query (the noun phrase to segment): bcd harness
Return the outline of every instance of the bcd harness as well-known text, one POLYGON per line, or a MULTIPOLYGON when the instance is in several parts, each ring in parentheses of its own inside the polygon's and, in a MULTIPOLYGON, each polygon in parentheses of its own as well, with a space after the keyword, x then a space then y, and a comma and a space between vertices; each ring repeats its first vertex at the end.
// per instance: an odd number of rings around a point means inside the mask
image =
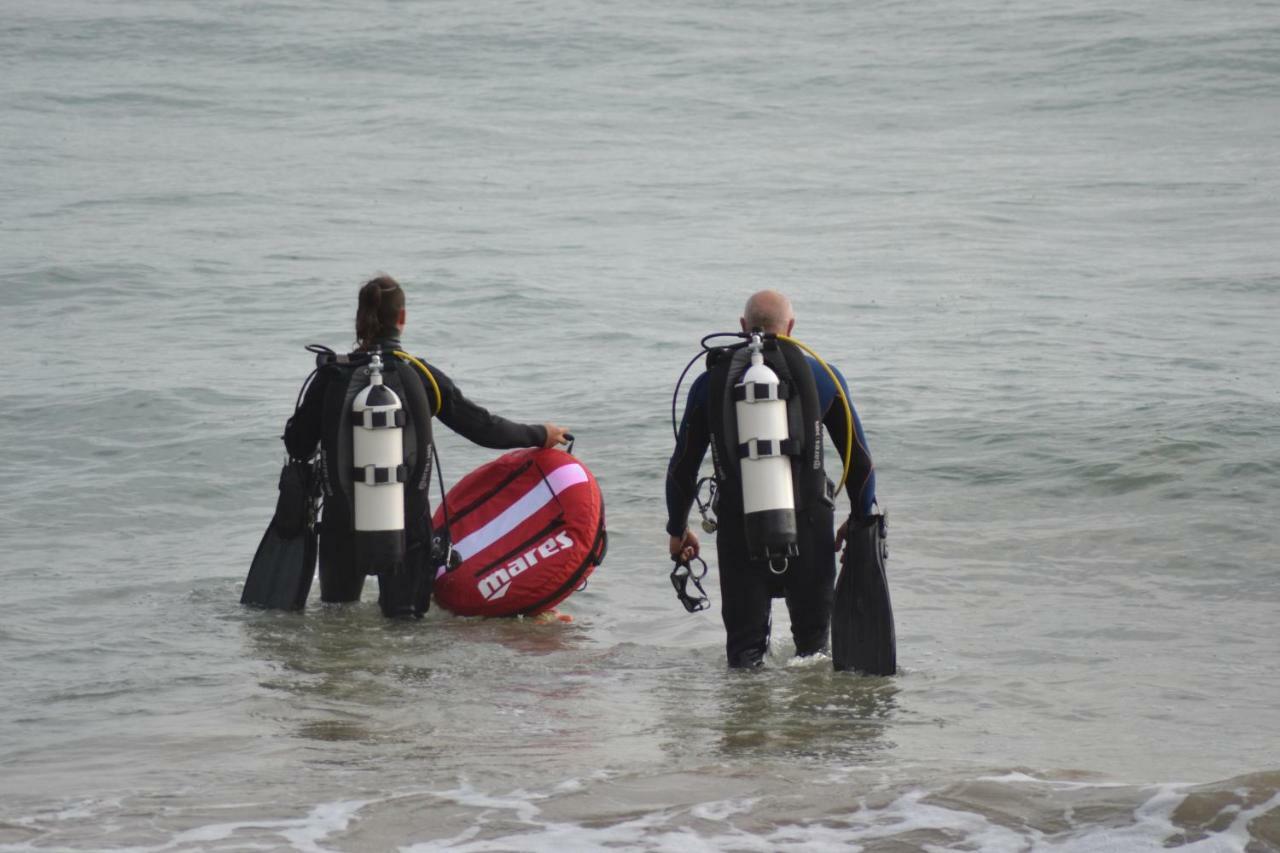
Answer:
MULTIPOLYGON (((817 388, 805 351, 829 374, 846 415, 844 466, 838 490, 847 478, 854 434, 852 409, 834 372, 812 349, 787 336, 755 332, 746 334, 718 333, 702 338, 703 352, 690 361, 677 384, 672 403, 672 426, 678 442, 675 414, 680 385, 696 359, 705 353, 707 367, 710 438, 715 475, 711 482, 711 498, 705 503, 701 497, 702 480, 697 483, 694 499, 703 518, 703 530, 716 531, 717 521, 708 518, 708 503, 727 517, 741 515, 750 558, 764 561, 775 574, 784 574, 791 559, 798 555, 797 516, 804 519, 812 507, 832 504, 833 493, 823 465, 823 428, 817 388), (744 465, 772 465, 772 471, 767 477, 744 475, 744 465), (734 337, 741 342, 719 347, 708 346, 710 339, 734 337), (761 404, 773 407, 765 416, 756 416, 761 404)), ((703 576, 677 557, 671 580, 683 605, 692 612, 706 606, 706 598, 687 595, 685 587, 703 576)))
MULTIPOLYGON (((432 470, 433 448, 431 418, 443 403, 438 386, 426 365, 399 350, 389 347, 370 353, 339 354, 321 345, 307 347, 317 355, 317 372, 329 373, 322 403, 320 469, 324 503, 323 529, 332 532, 358 533, 355 491, 357 483, 377 487, 392 483, 403 484, 403 528, 399 533, 409 548, 431 543, 430 514, 428 491, 432 470), (353 445, 353 429, 403 430, 402 459, 382 465, 366 465, 357 469, 353 445), (423 382, 426 378, 436 395, 431 401, 423 382), (361 412, 353 414, 353 403, 361 396, 361 412)), ((368 575, 397 570, 401 567, 387 564, 388 556, 357 560, 359 569, 368 575)))
POLYGON ((823 457, 821 416, 816 384, 801 350, 783 341, 756 334, 744 345, 712 350, 707 357, 710 441, 720 503, 730 512, 743 515, 749 557, 767 562, 773 572, 781 574, 798 554, 796 516, 828 499, 823 457), (756 414, 767 407, 765 415, 756 414))

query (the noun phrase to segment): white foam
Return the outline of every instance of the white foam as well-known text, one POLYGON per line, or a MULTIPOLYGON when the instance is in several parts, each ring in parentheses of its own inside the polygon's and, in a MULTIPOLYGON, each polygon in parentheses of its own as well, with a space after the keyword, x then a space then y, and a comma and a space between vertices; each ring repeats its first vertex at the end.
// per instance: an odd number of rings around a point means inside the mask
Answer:
POLYGON ((812 668, 819 666, 830 666, 831 657, 827 654, 822 652, 818 652, 814 654, 805 656, 793 656, 787 660, 786 665, 789 668, 801 668, 805 669, 812 668))
MULTIPOLYGON (((1172 817, 1193 786, 1168 784, 1137 790, 1146 792, 1128 824, 1075 826, 1052 834, 1030 827, 1006 827, 982 814, 926 801, 937 792, 916 787, 880 807, 870 807, 865 799, 851 812, 776 826, 762 833, 735 827, 734 817, 753 814, 760 806, 760 798, 716 799, 690 805, 655 807, 645 813, 602 826, 547 820, 539 803, 553 795, 520 789, 504 793, 486 792, 466 783, 444 790, 402 792, 382 800, 338 801, 314 806, 305 817, 294 819, 233 821, 210 824, 181 832, 163 843, 146 847, 112 848, 114 853, 165 853, 176 850, 225 848, 246 849, 289 849, 307 853, 325 853, 324 840, 351 827, 368 805, 393 800, 431 798, 475 810, 470 824, 451 837, 411 842, 399 849, 413 853, 449 850, 461 853, 520 850, 532 853, 563 853, 568 850, 618 848, 675 853, 723 851, 811 853, 875 851, 897 841, 930 853, 966 849, 995 853, 1094 853, 1103 849, 1133 853, 1163 853, 1167 839, 1186 836, 1172 817), (523 827, 484 838, 492 812, 505 812, 523 827)), ((1280 806, 1280 792, 1248 809, 1232 803, 1221 814, 1231 816, 1230 825, 1201 839, 1182 843, 1177 849, 1191 853, 1245 853, 1250 842, 1248 824, 1280 806)), ((1042 785, 1055 791, 1131 787, 1114 784, 1040 779, 1016 772, 982 778, 1002 785, 1042 785)), ((572 777, 553 786, 553 794, 572 794, 609 775, 598 771, 586 781, 572 777)), ((34 841, 0 846, 0 853, 48 849, 48 845, 34 841)), ((61 813, 80 819, 94 809, 78 804, 61 813)))
MULTIPOLYGON (((403 849, 416 853, 443 850, 477 853, 517 849, 534 853, 561 853, 565 850, 622 847, 667 853, 697 853, 701 851, 744 851, 812 853, 873 851, 907 835, 927 853, 971 848, 989 853, 1095 853, 1101 849, 1133 853, 1163 853, 1167 839, 1183 832, 1172 822, 1173 811, 1185 800, 1187 785, 1157 786, 1133 813, 1134 822, 1126 826, 1089 826, 1052 834, 1028 827, 1014 828, 995 823, 984 815, 925 802, 932 791, 913 789, 880 808, 865 807, 846 815, 829 815, 820 822, 785 824, 765 833, 751 833, 731 825, 731 817, 752 812, 759 802, 754 798, 709 801, 687 807, 666 807, 604 827, 539 821, 541 810, 529 800, 535 796, 521 791, 498 797, 468 788, 438 794, 461 804, 511 810, 529 829, 476 840, 477 831, 447 840, 419 843, 403 849), (714 831, 681 825, 690 818, 719 825, 714 831), (918 833, 935 833, 939 843, 921 842, 918 833)), ((1227 829, 1178 847, 1188 853, 1245 853, 1249 840, 1248 823, 1280 805, 1280 794, 1249 809, 1227 808, 1238 812, 1227 829)), ((1114 788, 1122 785, 1040 780, 1019 772, 986 779, 1011 784, 1035 783, 1063 789, 1114 788)))
POLYGON ((1016 771, 1012 771, 1001 775, 977 777, 977 781, 986 781, 1010 784, 1033 784, 1046 786, 1059 790, 1077 790, 1111 788, 1129 788, 1131 784, 1120 782, 1092 782, 1044 779, 1035 777, 1025 773, 1016 771))
POLYGON ((695 817, 705 820, 721 822, 734 815, 739 814, 749 813, 760 798, 742 798, 744 799, 714 801, 701 804, 693 807, 690 813, 695 817))
MULTIPOLYGON (((277 849, 279 844, 267 845, 236 837, 248 832, 265 830, 289 843, 290 848, 301 853, 328 853, 328 849, 320 844, 327 837, 348 828, 357 815, 371 801, 342 801, 317 805, 305 817, 293 819, 234 821, 210 824, 179 832, 163 843, 151 846, 111 847, 112 853, 163 853, 167 851, 199 849, 222 842, 235 841, 235 849, 277 849)), ((11 853, 21 850, 49 849, 45 844, 0 845, 0 852, 11 853)), ((62 813, 79 818, 86 816, 83 808, 71 808, 62 813)))
POLYGON ((480 791, 469 784, 463 784, 457 788, 449 790, 432 792, 433 796, 461 805, 481 809, 496 809, 513 811, 520 821, 534 823, 541 810, 532 801, 545 799, 547 795, 531 793, 521 790, 514 791, 504 795, 489 794, 480 791))

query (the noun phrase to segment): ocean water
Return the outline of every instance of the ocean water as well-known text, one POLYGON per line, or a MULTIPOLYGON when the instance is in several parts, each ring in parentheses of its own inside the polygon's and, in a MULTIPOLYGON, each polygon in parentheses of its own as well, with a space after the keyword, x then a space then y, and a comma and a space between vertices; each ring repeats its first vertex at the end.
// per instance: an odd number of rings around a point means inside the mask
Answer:
MULTIPOLYGON (((0 2, 0 556, 0 851, 181 850, 1270 851, 1280 849, 1280 536, 1280 52, 1277 2, 867 2, 269 2, 0 2), (435 610, 419 624, 384 622, 374 602, 288 614, 242 610, 239 585, 274 504, 280 430, 311 362, 303 344, 349 345, 356 287, 381 270, 408 287, 407 347, 448 371, 470 397, 514 419, 567 423, 605 491, 612 549, 587 589, 565 603, 572 625, 459 619, 435 610), (794 662, 782 605, 764 672, 727 672, 717 611, 686 615, 668 586, 662 493, 674 379, 704 333, 734 328, 746 295, 765 286, 788 292, 798 311, 797 335, 848 375, 888 505, 900 675, 885 680, 833 673, 825 661, 794 662)), ((441 458, 450 483, 494 455, 442 430, 441 458)))

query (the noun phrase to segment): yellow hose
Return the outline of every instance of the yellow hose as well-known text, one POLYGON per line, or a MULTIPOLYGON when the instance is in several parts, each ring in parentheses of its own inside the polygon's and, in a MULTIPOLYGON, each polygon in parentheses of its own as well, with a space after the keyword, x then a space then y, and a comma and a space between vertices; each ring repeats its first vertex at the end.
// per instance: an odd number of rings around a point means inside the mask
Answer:
POLYGON ((426 377, 435 393, 436 399, 436 408, 432 415, 438 414, 443 404, 442 395, 438 385, 434 377, 425 364, 415 357, 403 351, 394 351, 393 354, 406 360, 411 363, 426 377))
POLYGON ((809 347, 801 342, 788 336, 779 334, 776 338, 797 346, 813 357, 826 371, 832 380, 836 391, 844 407, 846 416, 847 432, 843 457, 843 469, 840 481, 836 488, 837 494, 842 490, 847 479, 851 461, 854 435, 854 422, 851 405, 841 383, 835 373, 819 355, 809 347))

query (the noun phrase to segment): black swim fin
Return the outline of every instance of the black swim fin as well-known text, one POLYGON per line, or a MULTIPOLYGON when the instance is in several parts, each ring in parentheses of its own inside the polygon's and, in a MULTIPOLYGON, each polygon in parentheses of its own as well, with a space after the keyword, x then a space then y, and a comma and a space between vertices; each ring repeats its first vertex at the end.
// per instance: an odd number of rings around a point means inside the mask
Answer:
POLYGON ((896 641, 893 614, 885 571, 885 560, 887 556, 885 520, 884 515, 873 515, 861 521, 853 518, 849 520, 840 574, 836 584, 832 618, 832 657, 835 670, 854 670, 870 675, 888 676, 896 673, 896 641))
POLYGON ((261 540, 245 581, 240 603, 268 609, 303 610, 313 580, 316 557, 316 535, 310 531, 304 531, 290 538, 282 535, 273 520, 261 540))
POLYGON ((314 520, 316 489, 312 467, 309 463, 292 460, 281 470, 280 493, 275 514, 258 547, 246 578, 241 599, 242 604, 271 609, 299 610, 304 607, 313 580, 317 554, 317 539, 314 520))

